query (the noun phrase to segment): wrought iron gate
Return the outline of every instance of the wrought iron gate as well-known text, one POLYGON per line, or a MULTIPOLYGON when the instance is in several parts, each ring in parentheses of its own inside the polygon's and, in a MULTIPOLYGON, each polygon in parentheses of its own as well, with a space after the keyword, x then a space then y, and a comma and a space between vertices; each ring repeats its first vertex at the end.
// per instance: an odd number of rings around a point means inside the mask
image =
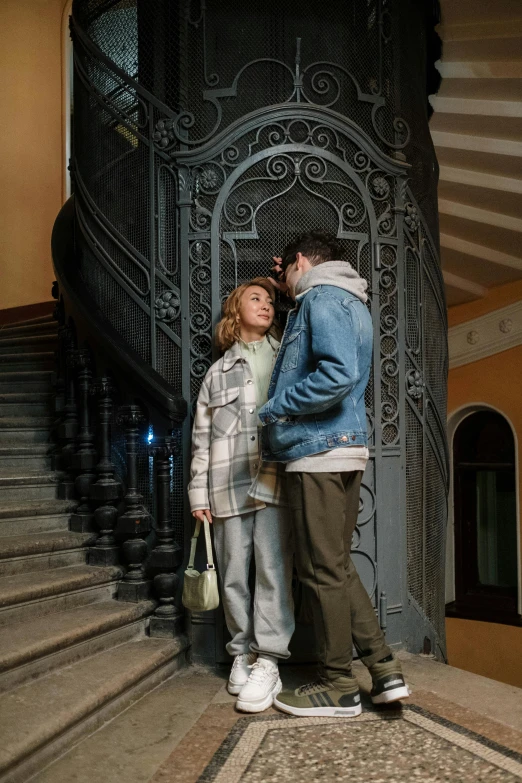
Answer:
MULTIPOLYGON (((366 396, 371 457, 363 482, 359 522, 354 539, 354 561, 373 599, 389 641, 419 650, 426 635, 440 654, 444 652, 443 561, 447 466, 444 429, 446 356, 444 295, 437 254, 435 197, 436 167, 425 116, 425 84, 415 68, 425 55, 421 36, 416 50, 411 37, 433 23, 431 2, 404 0, 329 1, 320 9, 310 0, 299 5, 266 0, 262 8, 241 6, 231 0, 172 4, 158 0, 75 0, 72 30, 75 43, 75 162, 79 261, 87 287, 95 293, 101 308, 133 346, 192 404, 213 358, 212 334, 224 299, 239 282, 270 271, 271 260, 297 232, 316 228, 334 232, 345 249, 345 257, 369 283, 369 306, 375 327, 373 369, 366 396), (400 81, 400 72, 409 74, 407 87, 400 81)), ((203 647, 214 644, 212 618, 195 617, 195 638, 203 647)), ((182 495, 174 501, 179 536, 190 523, 187 513, 181 523, 182 495)), ((190 453, 190 423, 187 419, 183 435, 186 478, 190 453)))

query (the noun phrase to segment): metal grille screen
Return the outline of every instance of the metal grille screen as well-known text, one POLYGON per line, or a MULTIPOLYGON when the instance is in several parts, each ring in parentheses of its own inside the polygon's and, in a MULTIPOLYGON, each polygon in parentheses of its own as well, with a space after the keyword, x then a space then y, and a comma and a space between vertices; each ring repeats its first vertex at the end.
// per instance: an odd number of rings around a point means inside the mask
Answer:
MULTIPOLYGON (((72 30, 75 47, 74 153, 78 262, 85 283, 106 316, 139 354, 192 404, 214 355, 212 333, 224 298, 237 283, 270 270, 271 259, 295 233, 318 227, 336 234, 345 249, 345 256, 368 281, 375 329, 374 362, 366 396, 372 460, 365 476, 360 522, 354 548, 368 589, 388 614, 388 634, 403 642, 408 599, 404 584, 442 651, 444 647, 443 560, 447 472, 444 427, 447 360, 444 294, 438 260, 436 197, 437 166, 427 124, 427 39, 435 21, 436 4, 430 0, 327 0, 323 3, 273 0, 240 5, 234 0, 180 0, 74 0, 72 30), (390 533, 405 528, 405 540, 390 533)), ((184 472, 173 478, 173 509, 179 517, 188 462, 189 421, 183 433, 184 472)))

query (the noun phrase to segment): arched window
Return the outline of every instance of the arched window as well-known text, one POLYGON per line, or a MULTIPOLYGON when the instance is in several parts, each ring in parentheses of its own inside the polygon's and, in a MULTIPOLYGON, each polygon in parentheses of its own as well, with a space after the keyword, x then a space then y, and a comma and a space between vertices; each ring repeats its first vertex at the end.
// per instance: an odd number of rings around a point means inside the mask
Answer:
POLYGON ((515 449, 513 433, 507 421, 499 413, 483 410, 471 414, 462 421, 455 432, 453 448, 454 464, 455 564, 455 614, 462 616, 490 621, 511 623, 517 621, 517 600, 518 578, 515 449))

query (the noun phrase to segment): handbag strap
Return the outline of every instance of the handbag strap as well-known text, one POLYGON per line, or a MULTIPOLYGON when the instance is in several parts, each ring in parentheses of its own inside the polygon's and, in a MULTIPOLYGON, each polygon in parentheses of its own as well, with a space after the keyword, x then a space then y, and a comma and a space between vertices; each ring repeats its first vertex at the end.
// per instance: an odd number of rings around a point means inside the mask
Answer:
MULTIPOLYGON (((208 521, 205 517, 204 522, 204 528, 206 548, 207 558, 207 568, 211 570, 215 568, 213 560, 211 537, 210 536, 210 526, 208 521)), ((191 540, 191 546, 188 567, 189 569, 193 569, 194 565, 196 549, 198 539, 201 527, 201 520, 197 518, 194 534, 191 540)))

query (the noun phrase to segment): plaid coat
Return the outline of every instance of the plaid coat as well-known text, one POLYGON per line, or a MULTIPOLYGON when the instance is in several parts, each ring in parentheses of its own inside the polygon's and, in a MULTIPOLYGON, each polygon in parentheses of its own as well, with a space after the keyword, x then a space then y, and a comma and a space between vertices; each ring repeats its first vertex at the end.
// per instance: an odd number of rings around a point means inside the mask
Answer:
POLYGON ((252 373, 236 342, 222 357, 210 367, 200 389, 193 428, 191 469, 188 490, 191 511, 208 508, 215 517, 228 517, 243 514, 265 507, 266 503, 286 505, 284 493, 284 466, 261 461, 255 389, 252 373))

